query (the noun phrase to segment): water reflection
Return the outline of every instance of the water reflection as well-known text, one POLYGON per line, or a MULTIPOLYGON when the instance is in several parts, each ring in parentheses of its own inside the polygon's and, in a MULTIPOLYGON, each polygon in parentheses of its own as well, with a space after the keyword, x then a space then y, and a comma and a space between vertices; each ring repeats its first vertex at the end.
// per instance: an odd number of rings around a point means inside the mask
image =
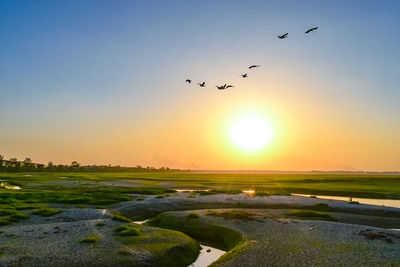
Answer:
POLYGON ((7 182, 2 181, 1 183, 0 181, 0 188, 2 188, 14 190, 20 190, 21 188, 21 187, 16 185, 12 185, 7 182))
POLYGON ((247 194, 254 194, 255 192, 255 190, 251 189, 246 189, 241 191, 244 193, 247 194))
POLYGON ((209 265, 220 258, 222 255, 226 253, 226 252, 215 248, 203 245, 201 245, 201 250, 199 255, 195 262, 188 266, 191 267, 205 267, 209 265))
POLYGON ((134 221, 134 223, 138 224, 142 224, 146 223, 149 219, 145 219, 147 220, 139 221, 134 221))
MULTIPOLYGON (((355 202, 359 202, 361 204, 365 204, 390 207, 399 208, 400 208, 400 200, 386 199, 379 199, 359 198, 342 197, 338 196, 332 196, 316 195, 315 197, 323 199, 337 200, 346 201, 348 202, 351 198, 351 201, 355 202)), ((293 194, 291 195, 298 196, 310 197, 312 195, 300 194, 293 194)))

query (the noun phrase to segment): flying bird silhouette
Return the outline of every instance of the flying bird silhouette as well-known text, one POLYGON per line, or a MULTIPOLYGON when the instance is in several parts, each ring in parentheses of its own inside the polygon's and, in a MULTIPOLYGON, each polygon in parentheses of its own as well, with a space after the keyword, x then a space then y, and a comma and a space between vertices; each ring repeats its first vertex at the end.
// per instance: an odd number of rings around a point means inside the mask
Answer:
POLYGON ((307 34, 313 31, 318 29, 318 27, 313 27, 315 28, 308 29, 305 33, 307 34))
POLYGON ((225 84, 221 86, 216 86, 219 90, 223 90, 226 89, 227 85, 228 84, 225 84))
POLYGON ((241 75, 243 78, 247 78, 248 76, 248 74, 246 73, 241 75))
POLYGON ((248 67, 250 68, 249 69, 260 67, 260 65, 252 65, 248 67))
POLYGON ((186 82, 190 84, 192 81, 190 79, 186 79, 186 82))
POLYGON ((278 38, 281 39, 287 38, 288 33, 286 33, 282 35, 277 35, 278 38))
POLYGON ((197 84, 201 87, 205 87, 205 82, 201 82, 203 83, 199 83, 197 84))

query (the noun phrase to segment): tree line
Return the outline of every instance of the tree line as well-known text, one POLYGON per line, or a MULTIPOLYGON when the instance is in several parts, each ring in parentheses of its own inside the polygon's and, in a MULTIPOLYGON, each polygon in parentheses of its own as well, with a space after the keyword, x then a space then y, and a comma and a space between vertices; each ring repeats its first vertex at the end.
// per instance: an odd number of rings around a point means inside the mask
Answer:
POLYGON ((147 171, 151 172, 162 171, 170 171, 174 170, 167 167, 156 168, 154 167, 143 167, 139 165, 135 167, 126 167, 107 165, 82 165, 76 161, 72 161, 70 165, 55 164, 51 161, 46 164, 34 163, 30 158, 26 158, 22 161, 20 161, 16 158, 11 158, 7 160, 0 154, 0 172, 138 172, 147 171))

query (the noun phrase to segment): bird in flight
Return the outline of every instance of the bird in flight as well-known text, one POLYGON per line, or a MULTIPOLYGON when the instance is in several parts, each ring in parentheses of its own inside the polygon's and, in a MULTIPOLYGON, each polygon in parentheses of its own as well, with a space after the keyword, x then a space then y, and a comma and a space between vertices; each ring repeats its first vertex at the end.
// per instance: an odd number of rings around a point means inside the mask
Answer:
POLYGON ((246 73, 241 75, 243 78, 247 78, 248 76, 248 74, 246 73))
POLYGON ((249 69, 260 67, 260 65, 252 65, 248 67, 250 68, 249 69))
POLYGON ((318 29, 318 27, 313 27, 315 28, 308 29, 305 33, 307 34, 313 31, 318 29))
POLYGON ((286 33, 282 35, 277 35, 278 38, 281 39, 287 38, 288 33, 286 33))
POLYGON ((190 79, 186 79, 186 82, 190 84, 192 81, 190 79))
POLYGON ((203 83, 199 83, 197 84, 201 87, 205 87, 205 82, 201 82, 203 83))
POLYGON ((228 84, 225 84, 221 86, 216 86, 219 90, 223 90, 226 89, 227 85, 228 84))

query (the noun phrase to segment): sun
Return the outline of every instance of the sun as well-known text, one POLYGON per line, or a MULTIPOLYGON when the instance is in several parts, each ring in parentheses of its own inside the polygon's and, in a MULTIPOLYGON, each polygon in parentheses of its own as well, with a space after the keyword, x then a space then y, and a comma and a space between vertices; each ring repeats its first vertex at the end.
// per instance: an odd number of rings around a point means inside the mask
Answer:
POLYGON ((255 114, 247 114, 240 117, 234 121, 230 129, 230 138, 234 145, 238 148, 242 150, 252 152, 261 150, 269 144, 272 138, 272 130, 270 125, 266 119, 259 115, 255 114))

